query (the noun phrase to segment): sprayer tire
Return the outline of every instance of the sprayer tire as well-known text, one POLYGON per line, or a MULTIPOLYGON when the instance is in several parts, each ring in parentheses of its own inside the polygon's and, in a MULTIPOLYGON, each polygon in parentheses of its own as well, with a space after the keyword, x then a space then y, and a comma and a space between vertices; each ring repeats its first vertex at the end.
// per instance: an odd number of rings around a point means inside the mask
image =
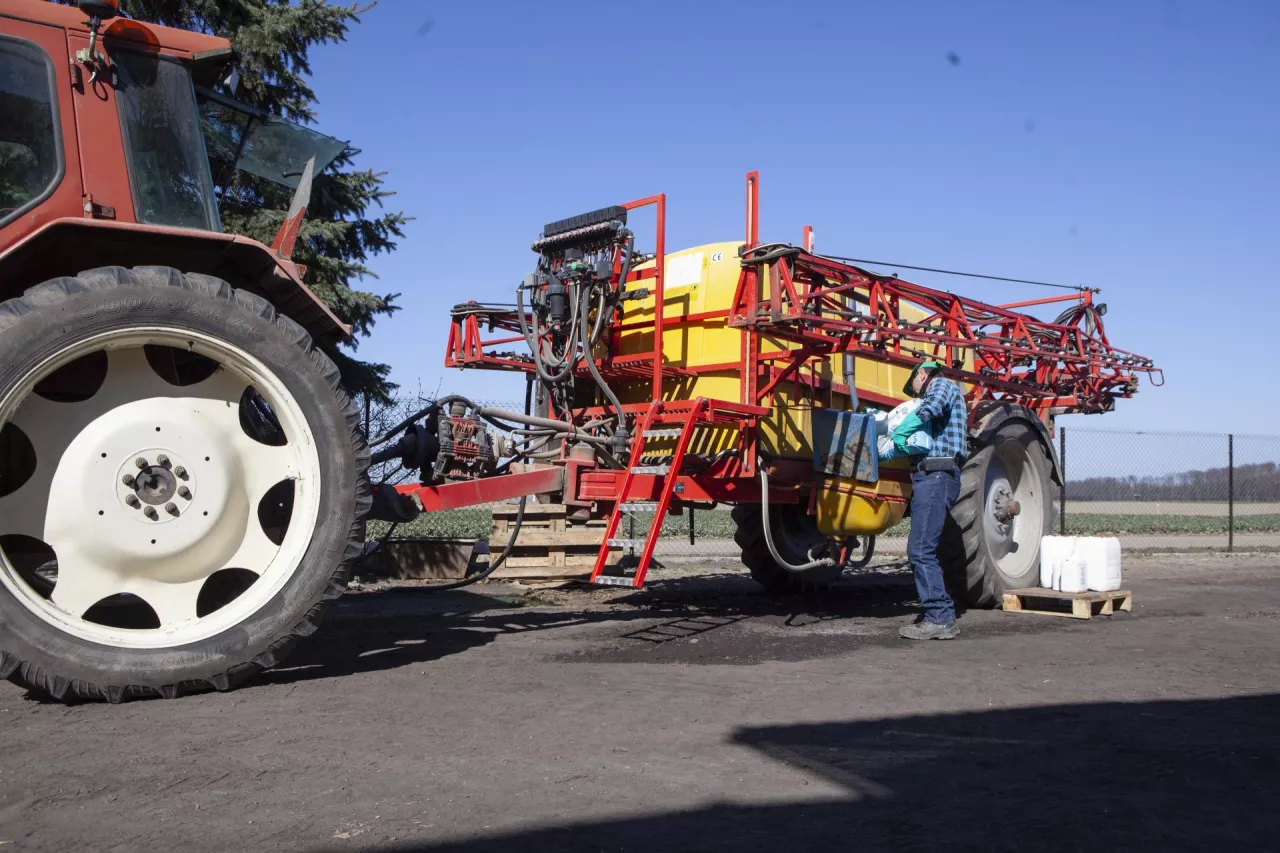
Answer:
POLYGON ((953 597, 975 607, 990 607, 1000 603, 1006 590, 1038 585, 1040 537, 1052 532, 1051 462, 1035 428, 1015 420, 1004 425, 976 448, 961 470, 961 493, 949 515, 939 547, 939 557, 953 597), (1002 525, 994 513, 994 503, 1002 487, 1018 498, 1022 511, 1008 524, 1002 525))
MULTIPOLYGON (((160 556, 157 580, 140 576, 136 583, 157 590, 155 612, 173 615, 172 630, 102 630, 89 611, 62 606, 56 596, 31 595, 7 557, 0 565, 0 676, 58 700, 166 697, 208 689, 226 690, 283 660, 300 638, 313 633, 328 603, 342 595, 351 561, 360 553, 362 522, 370 507, 369 456, 356 405, 341 385, 338 370, 305 330, 260 297, 215 278, 162 267, 106 267, 48 281, 0 305, 0 403, 16 418, 28 404, 48 409, 23 388, 63 360, 106 352, 106 380, 84 400, 107 411, 64 442, 45 441, 54 450, 90 443, 93 450, 146 444, 136 423, 176 425, 149 441, 180 449, 183 442, 213 448, 210 456, 190 454, 191 513, 172 512, 173 532, 154 537, 173 540, 173 556, 160 556), (256 495, 280 471, 294 486, 287 516, 278 516, 266 538, 279 537, 275 552, 263 546, 258 532, 226 540, 224 522, 237 530, 242 506, 251 524, 284 503, 256 495), (219 364, 203 378, 177 383, 145 370, 157 347, 179 347, 211 359, 219 364), (274 444, 250 433, 238 388, 243 377, 276 414, 282 440, 274 444), (256 578, 231 595, 208 588, 205 566, 260 557, 267 562, 246 570, 256 578), (240 400, 240 436, 221 410, 235 405, 240 400), (180 582, 201 594, 197 604, 173 591, 180 582), (238 543, 230 560, 223 557, 226 541, 238 543), (114 433, 98 425, 118 417, 114 433), (139 421, 139 410, 155 420, 139 421)), ((121 477, 98 483, 85 468, 82 491, 102 496, 62 504, 69 519, 87 529, 117 512, 111 490, 121 477)), ((68 595, 88 596, 101 589, 84 560, 61 562, 68 595)), ((74 530, 67 549, 81 554, 74 530)), ((56 473, 48 497, 61 493, 56 473)), ((120 529, 137 523, 126 513, 120 529)), ((113 586, 110 601, 122 598, 113 586)))
MULTIPOLYGON (((742 504, 734 507, 732 516, 736 524, 735 541, 742 551, 741 560, 748 568, 753 579, 769 593, 782 595, 814 592, 828 588, 841 577, 841 566, 821 566, 795 573, 780 566, 770 554, 764 533, 762 507, 758 504, 742 504)), ((796 505, 772 504, 770 519, 776 545, 783 558, 797 565, 807 561, 809 547, 827 542, 827 538, 819 532, 812 518, 796 505)))

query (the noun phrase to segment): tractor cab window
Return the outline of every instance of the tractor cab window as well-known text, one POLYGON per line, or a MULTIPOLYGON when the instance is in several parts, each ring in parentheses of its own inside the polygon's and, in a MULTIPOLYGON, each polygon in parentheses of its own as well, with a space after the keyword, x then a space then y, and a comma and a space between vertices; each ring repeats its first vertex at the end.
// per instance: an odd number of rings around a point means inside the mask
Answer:
POLYGON ((116 73, 117 100, 128 157, 136 218, 140 223, 208 230, 219 230, 208 163, 192 81, 185 65, 156 55, 120 49, 111 51, 116 73))
POLYGON ((197 88, 206 143, 219 187, 229 187, 236 171, 241 171, 296 190, 307 163, 314 159, 314 174, 319 174, 348 149, 348 143, 280 118, 209 89, 197 88))
POLYGON ((44 51, 32 43, 0 36, 0 142, 0 224, 10 220, 45 197, 57 184, 62 172, 59 140, 55 124, 54 79, 52 64, 44 51))

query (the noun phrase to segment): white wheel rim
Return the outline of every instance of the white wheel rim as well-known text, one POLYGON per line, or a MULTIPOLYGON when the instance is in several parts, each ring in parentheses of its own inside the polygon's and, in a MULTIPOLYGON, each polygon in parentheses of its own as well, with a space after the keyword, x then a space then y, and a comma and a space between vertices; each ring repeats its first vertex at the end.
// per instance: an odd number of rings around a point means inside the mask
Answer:
POLYGON ((989 549, 1001 573, 1010 578, 1021 578, 1035 567, 1044 522, 1043 497, 1039 491, 1040 484, 1033 463, 1026 456, 1025 448, 1019 442, 1006 442, 997 446, 987 469, 982 522, 989 549), (1019 514, 1002 518, 1001 504, 1009 499, 1019 503, 1019 514))
POLYGON ((82 639, 113 646, 142 649, 180 646, 207 639, 247 620, 280 591, 300 566, 318 519, 320 496, 319 456, 312 432, 295 398, 263 363, 230 342, 187 330, 135 327, 101 334, 58 353, 30 371, 0 403, 0 422, 19 428, 35 449, 35 473, 13 492, 0 498, 0 536, 22 535, 51 546, 58 562, 57 581, 49 598, 39 593, 0 549, 0 580, 36 617, 82 639), (80 402, 55 402, 33 392, 39 381, 79 358, 105 350, 107 375, 92 397, 80 402), (212 376, 189 386, 171 385, 152 369, 145 356, 144 345, 166 346, 210 358, 221 365, 212 376), (154 611, 159 628, 114 627, 84 618, 93 605, 125 592, 138 597, 154 611), (250 386, 270 405, 287 440, 282 447, 257 442, 241 428, 240 399, 250 386), (208 578, 225 569, 249 570, 258 576, 246 591, 211 612, 199 616, 196 604, 208 578), (283 481, 293 482, 293 507, 283 539, 277 545, 259 522, 258 509, 268 491, 283 481))

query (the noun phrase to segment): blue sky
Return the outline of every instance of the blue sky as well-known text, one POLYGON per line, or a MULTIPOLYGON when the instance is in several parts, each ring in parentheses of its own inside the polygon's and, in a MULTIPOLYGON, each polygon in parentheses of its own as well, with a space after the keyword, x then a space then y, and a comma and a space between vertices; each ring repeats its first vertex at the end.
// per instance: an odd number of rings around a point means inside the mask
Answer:
MULTIPOLYGON (((662 191, 669 194, 668 249, 741 237, 743 174, 762 170, 762 237, 798 242, 802 224, 814 224, 822 252, 1102 287, 1112 343, 1155 358, 1168 378, 1106 416, 1068 419, 1074 426, 1280 433, 1280 397, 1266 388, 1277 373, 1275 320, 1280 314, 1280 165, 1280 2, 1135 0, 1121 2, 743 2, 646 0, 642 3, 381 0, 344 45, 322 48, 313 55, 320 127, 362 148, 359 164, 387 171, 394 204, 416 218, 397 253, 375 260, 373 290, 401 292, 402 312, 380 323, 359 354, 390 363, 405 390, 457 390, 493 399, 520 400, 524 383, 516 376, 443 369, 448 308, 467 299, 507 302, 534 259, 527 246, 547 221, 662 191)), ((995 301, 1046 294, 1038 289, 918 274, 920 282, 995 301)))

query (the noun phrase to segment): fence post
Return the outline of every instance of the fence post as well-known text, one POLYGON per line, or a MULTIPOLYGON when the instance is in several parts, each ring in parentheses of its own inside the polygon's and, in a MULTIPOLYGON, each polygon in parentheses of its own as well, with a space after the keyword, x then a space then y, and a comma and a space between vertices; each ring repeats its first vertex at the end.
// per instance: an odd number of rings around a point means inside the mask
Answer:
POLYGON ((692 546, 696 544, 695 523, 694 508, 690 505, 687 510, 688 514, 689 534, 689 544, 692 546))
POLYGON ((1228 553, 1233 552, 1234 546, 1234 434, 1228 434, 1228 441, 1228 553))
POLYGON ((1061 480, 1059 494, 1059 535, 1066 535, 1066 484, 1067 480, 1066 467, 1066 429, 1063 425, 1059 430, 1060 449, 1059 454, 1059 471, 1061 480))

